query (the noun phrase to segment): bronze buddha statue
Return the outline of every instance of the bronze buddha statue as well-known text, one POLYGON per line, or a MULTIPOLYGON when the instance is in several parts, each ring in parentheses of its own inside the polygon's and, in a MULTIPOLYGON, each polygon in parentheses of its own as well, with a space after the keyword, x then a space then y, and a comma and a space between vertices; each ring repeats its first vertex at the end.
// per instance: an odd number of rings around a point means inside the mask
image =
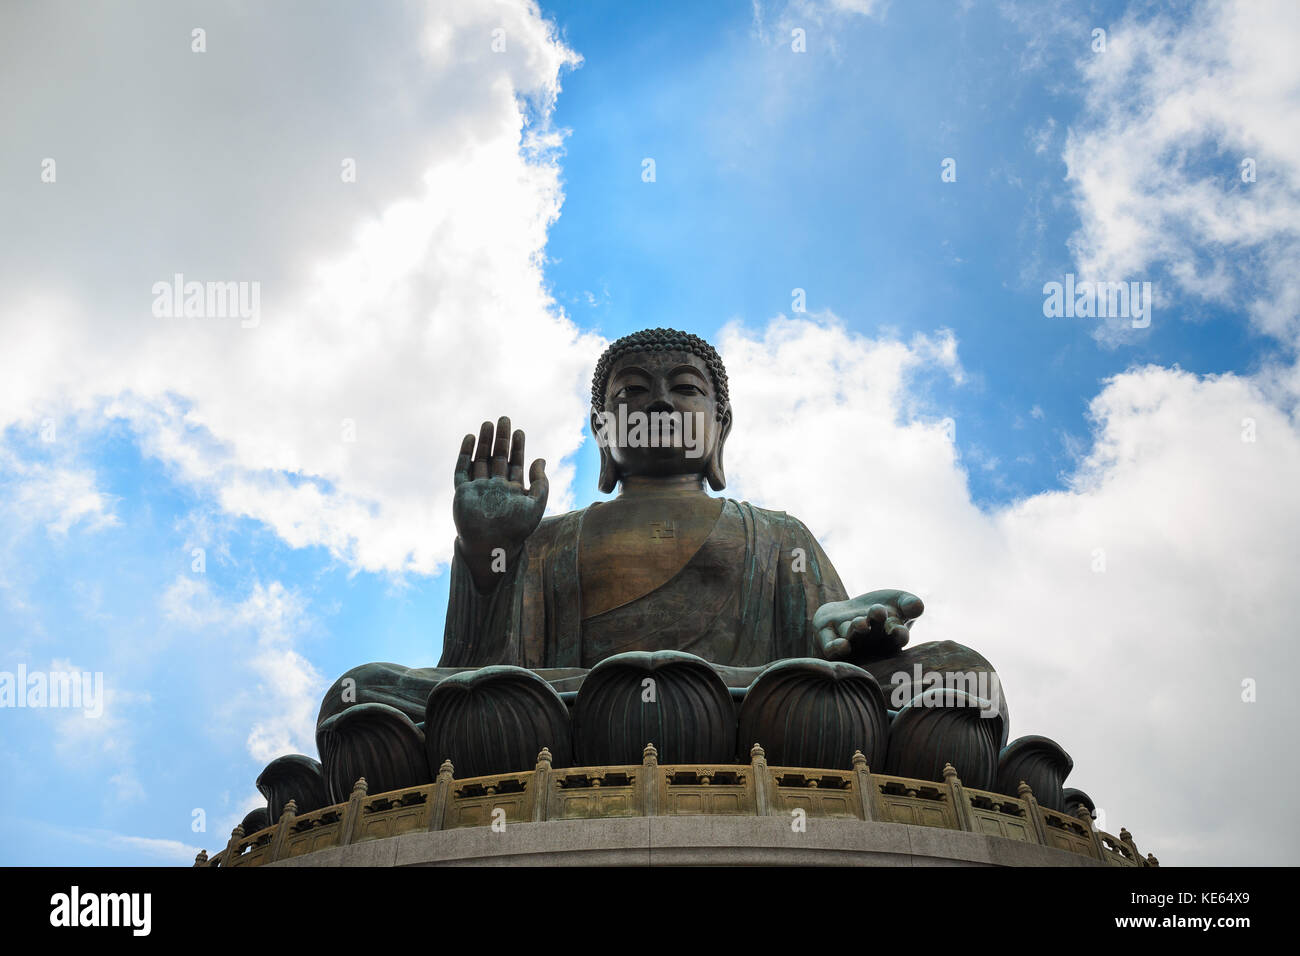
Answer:
MULTIPOLYGON (((948 761, 974 786, 993 787, 1007 740, 1008 714, 991 666, 981 655, 949 640, 908 647, 912 625, 924 610, 921 598, 901 589, 875 590, 851 599, 812 532, 791 515, 708 494, 725 488, 723 451, 733 420, 725 368, 714 348, 694 334, 655 328, 620 338, 607 348, 593 375, 591 426, 600 448, 600 489, 618 496, 573 512, 543 518, 549 489, 543 459, 532 462, 525 484, 525 437, 505 417, 464 438, 454 472, 456 537, 442 657, 438 667, 410 668, 389 663, 362 664, 336 681, 323 700, 317 726, 323 780, 304 782, 315 762, 280 757, 258 781, 272 803, 304 788, 342 801, 358 776, 366 775, 372 793, 428 782, 447 758, 461 777, 526 769, 543 746, 551 749, 556 766, 637 763, 644 745, 655 742, 665 763, 742 762, 757 741, 775 766, 847 767, 854 749, 888 772, 939 780, 948 761), (921 673, 991 678, 996 694, 935 684, 914 686, 921 673)), ((1030 755, 1049 777, 1063 779, 1069 757, 1037 748, 1030 755)))

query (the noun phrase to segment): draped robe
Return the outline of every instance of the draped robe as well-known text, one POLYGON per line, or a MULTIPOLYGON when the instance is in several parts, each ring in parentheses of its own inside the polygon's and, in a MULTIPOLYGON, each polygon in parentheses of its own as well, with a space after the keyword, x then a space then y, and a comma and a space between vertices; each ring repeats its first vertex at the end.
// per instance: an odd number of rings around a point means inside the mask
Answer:
POLYGON ((679 570, 661 586, 625 604, 588 619, 582 612, 579 564, 583 520, 590 508, 543 520, 492 593, 479 593, 459 552, 454 559, 441 667, 466 667, 507 663, 530 668, 589 668, 608 656, 626 651, 673 649, 696 654, 717 665, 742 669, 792 657, 821 657, 812 619, 820 605, 848 598, 839 578, 814 536, 795 517, 727 499, 707 539, 679 570))
MULTIPOLYGON (((438 667, 414 668, 379 661, 354 668, 334 683, 322 702, 317 725, 353 704, 378 702, 398 709, 419 725, 424 719, 425 705, 433 687, 449 674, 505 663, 532 669, 562 694, 577 691, 589 669, 607 656, 631 650, 682 650, 705 658, 734 692, 747 687, 770 662, 792 658, 825 658, 812 621, 819 606, 848 598, 833 566, 810 531, 793 516, 728 499, 704 543, 667 582, 634 600, 584 620, 579 565, 583 517, 599 504, 543 520, 491 592, 479 593, 458 547, 453 559, 442 657, 438 667)), ((947 672, 994 672, 991 664, 975 651, 949 640, 911 646, 885 659, 856 662, 874 675, 896 706, 910 698, 913 668, 947 672)), ((1007 729, 1009 718, 1004 695, 997 704, 1007 729)))
POLYGON ((356 703, 378 702, 394 706, 419 724, 429 692, 442 678, 459 671, 502 663, 534 669, 560 692, 577 690, 588 669, 606 657, 629 650, 682 650, 707 659, 730 687, 743 689, 767 663, 789 657, 823 657, 812 620, 819 606, 848 598, 839 577, 812 533, 795 517, 728 499, 704 543, 667 582, 634 600, 584 621, 579 563, 584 515, 600 504, 543 520, 490 593, 478 592, 458 545, 452 564, 442 656, 438 668, 412 668, 390 663, 371 663, 349 671, 325 696, 317 723, 356 703), (350 679, 351 693, 340 692, 350 679))

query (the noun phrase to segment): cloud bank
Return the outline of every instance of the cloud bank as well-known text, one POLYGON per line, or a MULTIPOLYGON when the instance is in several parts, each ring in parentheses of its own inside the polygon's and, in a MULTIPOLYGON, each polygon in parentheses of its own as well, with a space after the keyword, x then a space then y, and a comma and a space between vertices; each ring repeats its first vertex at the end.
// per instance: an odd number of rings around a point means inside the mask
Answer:
POLYGON ((1131 12, 1109 30, 1104 52, 1090 55, 1082 64, 1085 110, 1081 121, 1069 131, 1063 156, 1081 225, 1071 242, 1081 274, 1107 282, 1157 275, 1169 285, 1165 302, 1204 300, 1248 313, 1259 330, 1294 344, 1300 334, 1300 286, 1295 276, 1300 256, 1300 121, 1293 40, 1300 30, 1300 6, 1281 0, 1274 2, 1214 2, 1193 7, 1185 23, 1168 16, 1141 17, 1131 12))
POLYGON ((738 419, 727 462, 737 490, 760 504, 792 510, 820 536, 851 593, 900 585, 923 595, 928 605, 912 641, 954 639, 982 651, 1000 670, 1011 710, 1012 734, 1042 733, 1062 743, 1077 761, 1070 782, 1093 794, 1112 833, 1125 825, 1169 863, 1293 863, 1300 849, 1296 827, 1280 835, 1272 817, 1231 810, 1297 785, 1289 738, 1300 711, 1286 684, 1300 662, 1290 631, 1300 606, 1293 582, 1300 577, 1300 436, 1295 409, 1300 375, 1292 361, 1297 332, 1300 170, 1291 144, 1300 140, 1300 69, 1287 47, 1297 24, 1294 4, 1215 3, 1197 9, 1188 22, 1129 16, 1110 31, 1108 51, 1082 65, 1085 110, 1068 134, 1063 156, 1081 226, 1071 242, 1080 276, 1124 280, 1154 270, 1172 282, 1164 303, 1189 311, 1208 301, 1236 309, 1282 346, 1281 355, 1253 374, 1198 375, 1159 366, 1135 367, 1106 380, 1088 406, 1093 438, 1062 486, 985 512, 973 505, 956 443, 942 421, 916 400, 915 378, 925 372, 953 374, 959 343, 874 339, 847 331, 829 314, 812 321, 779 317, 761 330, 732 324, 721 338, 738 419), (1241 182, 1239 160, 1254 156, 1261 174, 1254 184, 1241 182))
MULTIPOLYGON (((579 447, 584 414, 580 383, 601 340, 578 331, 551 300, 542 279, 547 228, 559 214, 562 134, 549 123, 562 75, 579 62, 532 3, 444 3, 361 11, 312 8, 307 25, 294 7, 258 8, 254 27, 225 11, 155 8, 147 17, 88 11, 73 25, 29 11, 0 44, 7 71, 30 80, 45 75, 40 60, 57 30, 64 61, 86 66, 54 78, 48 122, 15 97, 0 106, 7 142, 5 179, 19 184, 0 245, 0 329, 0 431, 30 440, 47 420, 92 430, 113 419, 129 422, 143 448, 231 513, 264 522, 294 547, 319 546, 363 570, 431 573, 450 558, 451 473, 461 436, 487 418, 510 413, 548 458, 554 506, 569 503, 572 468, 561 461, 579 447), (258 284, 260 312, 253 323, 238 316, 162 317, 154 315, 154 284, 182 281, 258 284), (128 96, 136 127, 104 128, 128 96), (191 51, 191 23, 206 24, 206 52, 191 51), (95 79, 110 55, 117 84, 95 79), (42 182, 42 158, 55 159, 54 182, 42 182)), ((93 488, 71 472, 50 485, 54 527, 104 519, 93 488)), ((76 442, 77 429, 59 428, 60 441, 76 442)))

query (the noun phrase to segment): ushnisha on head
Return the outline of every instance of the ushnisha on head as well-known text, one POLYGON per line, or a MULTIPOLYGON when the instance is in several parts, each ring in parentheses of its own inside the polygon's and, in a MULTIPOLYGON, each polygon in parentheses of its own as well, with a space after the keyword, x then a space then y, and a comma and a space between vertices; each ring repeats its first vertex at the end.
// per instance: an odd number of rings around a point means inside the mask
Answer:
POLYGON ((656 328, 633 333, 613 342, 598 361, 592 381, 591 427, 601 451, 599 489, 610 493, 621 479, 631 476, 663 477, 698 474, 716 491, 724 489, 723 447, 732 423, 726 371, 715 349, 699 336, 672 329, 656 328))

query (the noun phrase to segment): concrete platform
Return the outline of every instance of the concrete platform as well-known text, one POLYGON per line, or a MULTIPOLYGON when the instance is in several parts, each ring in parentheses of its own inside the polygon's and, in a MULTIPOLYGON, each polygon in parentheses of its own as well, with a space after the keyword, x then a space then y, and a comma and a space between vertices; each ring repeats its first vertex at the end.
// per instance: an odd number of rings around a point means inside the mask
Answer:
POLYGON ((1103 862, 1070 852, 979 833, 899 824, 808 817, 805 832, 794 832, 789 817, 656 816, 613 819, 589 819, 508 824, 500 833, 487 826, 414 833, 333 848, 268 864, 274 866, 445 866, 468 865, 511 866, 758 866, 1105 866, 1103 862))

